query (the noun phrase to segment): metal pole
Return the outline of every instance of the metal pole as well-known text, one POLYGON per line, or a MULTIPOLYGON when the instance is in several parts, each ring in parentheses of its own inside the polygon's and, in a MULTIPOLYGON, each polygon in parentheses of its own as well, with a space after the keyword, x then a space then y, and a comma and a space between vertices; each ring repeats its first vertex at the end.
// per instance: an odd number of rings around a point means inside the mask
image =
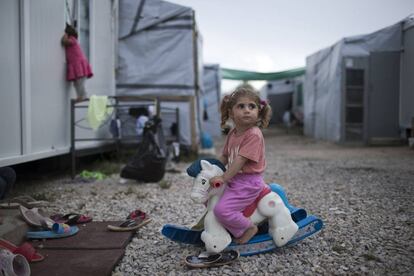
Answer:
POLYGON ((119 107, 119 102, 118 97, 114 97, 115 101, 115 119, 117 130, 118 130, 118 134, 116 138, 116 145, 117 159, 119 163, 121 161, 120 146, 120 142, 122 129, 122 125, 119 123, 118 125, 119 115, 118 109, 119 107))
POLYGON ((180 140, 180 132, 179 117, 179 108, 176 108, 176 123, 177 121, 176 126, 176 142, 178 142, 179 144, 180 140))
POLYGON ((70 137, 71 135, 70 141, 71 145, 70 149, 71 155, 71 178, 74 179, 76 172, 76 159, 75 140, 75 100, 73 99, 71 99, 70 106, 70 137))

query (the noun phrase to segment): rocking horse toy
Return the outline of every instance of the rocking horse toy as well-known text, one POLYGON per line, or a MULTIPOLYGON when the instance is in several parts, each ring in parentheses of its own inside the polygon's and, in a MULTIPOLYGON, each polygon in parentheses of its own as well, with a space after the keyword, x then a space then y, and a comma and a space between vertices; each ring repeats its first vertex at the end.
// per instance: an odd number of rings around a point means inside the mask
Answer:
POLYGON ((182 226, 167 224, 163 226, 161 233, 168 238, 174 241, 188 244, 199 245, 205 245, 207 255, 218 254, 224 250, 238 251, 241 256, 257 254, 274 250, 281 246, 293 244, 321 230, 323 226, 323 221, 312 215, 308 216, 304 209, 294 207, 288 203, 287 197, 283 189, 280 185, 273 183, 264 189, 258 199, 243 212, 245 216, 250 218, 252 222, 258 225, 259 231, 247 244, 239 244, 232 242, 231 236, 228 232, 216 219, 213 211, 215 206, 223 192, 226 184, 222 185, 217 184, 213 188, 209 183, 209 179, 215 176, 224 174, 225 169, 224 165, 219 161, 215 159, 196 160, 187 170, 188 175, 194 178, 191 194, 193 201, 203 204, 207 207, 204 216, 204 229, 194 229, 182 226))

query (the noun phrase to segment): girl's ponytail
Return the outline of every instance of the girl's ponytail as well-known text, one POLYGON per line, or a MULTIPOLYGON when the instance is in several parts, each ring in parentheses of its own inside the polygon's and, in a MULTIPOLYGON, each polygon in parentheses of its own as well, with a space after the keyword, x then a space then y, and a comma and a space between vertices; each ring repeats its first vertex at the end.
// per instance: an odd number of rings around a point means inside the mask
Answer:
POLYGON ((269 124, 272 114, 272 110, 270 105, 267 101, 261 100, 260 103, 261 108, 260 109, 259 114, 259 118, 258 127, 263 128, 267 128, 267 127, 269 124))
POLYGON ((220 108, 221 114, 221 129, 223 129, 226 127, 226 123, 229 118, 229 104, 231 96, 229 95, 227 95, 223 97, 220 108))

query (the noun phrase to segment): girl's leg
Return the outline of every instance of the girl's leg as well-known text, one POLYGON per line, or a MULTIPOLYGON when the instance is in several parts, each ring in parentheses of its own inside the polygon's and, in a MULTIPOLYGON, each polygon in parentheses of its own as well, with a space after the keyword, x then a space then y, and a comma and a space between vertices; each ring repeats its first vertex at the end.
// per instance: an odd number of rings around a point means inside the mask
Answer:
POLYGON ((243 210, 249 205, 253 203, 264 187, 264 183, 261 177, 257 178, 253 176, 240 177, 236 176, 228 184, 222 196, 214 209, 214 214, 220 223, 237 238, 242 237, 245 232, 252 227, 255 228, 250 220, 243 215, 243 210))
POLYGON ((15 182, 16 178, 16 174, 14 170, 10 167, 2 167, 4 168, 0 168, 0 199, 3 199, 11 189, 15 182))
POLYGON ((82 99, 86 98, 85 80, 87 78, 83 77, 74 81, 74 86, 76 91, 77 97, 77 99, 75 100, 79 101, 84 100, 82 99))
POLYGON ((5 179, 0 175, 0 200, 4 198, 6 196, 7 192, 8 185, 5 179))

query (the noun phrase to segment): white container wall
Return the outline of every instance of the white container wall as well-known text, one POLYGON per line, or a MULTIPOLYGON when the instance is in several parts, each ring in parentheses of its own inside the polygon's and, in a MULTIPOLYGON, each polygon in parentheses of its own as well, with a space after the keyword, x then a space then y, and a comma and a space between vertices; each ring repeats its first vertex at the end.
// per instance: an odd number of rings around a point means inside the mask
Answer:
MULTIPOLYGON (((75 96, 73 86, 66 81, 65 53, 60 41, 64 32, 67 9, 65 0, 38 0, 34 1, 26 0, 1 0, 0 5, 0 32, 8 39, 2 39, 0 57, 0 166, 16 164, 62 154, 68 153, 70 149, 70 98, 75 96)), ((102 1, 91 0, 87 9, 89 18, 89 54, 94 77, 86 82, 88 94, 96 94, 115 95, 115 86, 114 65, 116 36, 115 29, 117 1, 106 0, 102 1)), ((73 7, 73 1, 68 1, 69 6, 73 7)), ((75 0, 77 5, 79 9, 79 0, 75 0)))

